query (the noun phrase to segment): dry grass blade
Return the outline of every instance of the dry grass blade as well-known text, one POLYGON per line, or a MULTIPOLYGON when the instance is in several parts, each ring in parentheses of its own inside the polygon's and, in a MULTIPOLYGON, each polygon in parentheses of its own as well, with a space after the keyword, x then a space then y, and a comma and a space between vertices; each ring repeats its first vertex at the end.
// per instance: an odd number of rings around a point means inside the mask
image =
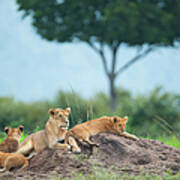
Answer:
POLYGON ((175 133, 174 132, 166 127, 165 125, 161 123, 156 119, 155 118, 153 119, 157 124, 158 122, 158 126, 159 125, 167 132, 171 135, 175 133))
POLYGON ((180 136, 180 135, 176 133, 171 125, 164 119, 157 115, 154 115, 155 119, 153 119, 163 123, 165 125, 163 125, 160 123, 159 123, 161 127, 162 127, 167 131, 172 133, 169 134, 174 134, 177 138, 178 140, 180 136))

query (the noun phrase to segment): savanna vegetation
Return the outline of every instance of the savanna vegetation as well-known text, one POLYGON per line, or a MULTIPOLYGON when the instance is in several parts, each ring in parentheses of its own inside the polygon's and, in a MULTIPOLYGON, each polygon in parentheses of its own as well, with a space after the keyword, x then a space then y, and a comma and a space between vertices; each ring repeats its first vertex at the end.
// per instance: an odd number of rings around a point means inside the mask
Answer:
MULTIPOLYGON (((0 97, 0 117, 1 129, 2 133, 5 126, 17 126, 21 124, 25 126, 25 134, 28 134, 43 128, 48 118, 48 109, 54 107, 59 107, 64 108, 70 106, 72 111, 70 117, 70 127, 72 127, 76 124, 98 117, 105 115, 117 115, 122 116, 129 115, 129 120, 127 128, 129 132, 133 133, 139 136, 149 138, 156 138, 180 149, 180 142, 177 140, 179 136, 180 128, 180 96, 176 94, 165 92, 160 86, 149 93, 147 94, 132 95, 131 92, 122 88, 117 89, 117 105, 116 110, 112 112, 108 103, 110 98, 106 94, 101 92, 96 94, 93 98, 86 99, 82 97, 76 92, 69 92, 59 91, 55 97, 53 101, 43 101, 37 102, 27 103, 16 101, 11 97, 0 97)), ((1 133, 1 137, 5 134, 1 133)))
MULTIPOLYGON (((48 119, 48 109, 54 107, 64 108, 68 106, 71 107, 70 122, 70 128, 76 124, 98 117, 106 115, 116 115, 129 117, 127 128, 128 132, 135 134, 142 138, 153 138, 173 146, 180 149, 180 95, 164 91, 160 86, 145 94, 133 94, 129 91, 125 89, 116 87, 116 80, 121 74, 135 63, 153 51, 157 50, 160 47, 175 47, 179 46, 180 38, 180 4, 179 0, 133 0, 129 1, 121 0, 98 0, 94 1, 90 0, 85 1, 81 0, 74 1, 70 0, 16 0, 19 11, 23 11, 23 16, 31 16, 32 24, 38 34, 46 40, 60 43, 71 42, 81 42, 85 43, 96 52, 101 60, 105 74, 109 84, 109 95, 100 92, 88 99, 73 91, 69 92, 59 91, 52 101, 48 100, 27 103, 15 100, 13 97, 0 97, 0 132, 1 141, 5 135, 3 132, 4 126, 9 126, 16 127, 24 124, 25 130, 21 141, 29 134, 44 128, 45 123, 48 119), (136 50, 136 54, 126 61, 125 65, 118 63, 122 59, 120 49, 125 46, 136 50)), ((121 175, 111 173, 101 170, 95 170, 93 174, 88 177, 79 174, 72 179, 131 179, 127 174, 121 175)), ((144 174, 142 169, 142 175, 135 177, 131 178, 135 179, 180 179, 180 174, 172 175, 171 172, 163 176, 144 174)))

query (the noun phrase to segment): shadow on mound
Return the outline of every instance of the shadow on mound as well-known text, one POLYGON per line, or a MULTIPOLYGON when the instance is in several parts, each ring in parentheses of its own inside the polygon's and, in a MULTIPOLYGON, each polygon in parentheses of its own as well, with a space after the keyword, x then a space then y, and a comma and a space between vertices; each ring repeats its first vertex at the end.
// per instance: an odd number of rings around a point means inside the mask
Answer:
POLYGON ((0 174, 0 179, 6 179, 10 177, 18 179, 26 179, 30 177, 34 179, 56 177, 73 177, 74 174, 88 174, 93 173, 93 168, 96 167, 105 168, 109 168, 119 174, 124 173, 132 174, 133 175, 137 175, 143 172, 151 173, 156 174, 161 174, 165 171, 170 170, 174 173, 180 172, 180 150, 179 150, 155 140, 144 140, 134 141, 123 137, 119 137, 114 135, 108 134, 101 134, 93 137, 92 140, 100 145, 99 149, 88 146, 82 146, 81 144, 82 153, 78 155, 69 152, 65 150, 58 150, 46 149, 38 154, 30 160, 30 164, 28 169, 24 172, 16 170, 11 173, 6 173, 0 174))

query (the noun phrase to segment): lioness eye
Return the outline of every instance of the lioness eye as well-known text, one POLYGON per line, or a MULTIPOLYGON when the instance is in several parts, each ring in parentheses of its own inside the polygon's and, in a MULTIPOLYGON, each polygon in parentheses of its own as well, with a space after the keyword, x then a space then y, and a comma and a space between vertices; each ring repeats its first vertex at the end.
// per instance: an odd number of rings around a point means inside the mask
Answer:
POLYGON ((60 117, 62 117, 61 113, 59 116, 60 117))
POLYGON ((120 127, 123 125, 119 124, 120 127))

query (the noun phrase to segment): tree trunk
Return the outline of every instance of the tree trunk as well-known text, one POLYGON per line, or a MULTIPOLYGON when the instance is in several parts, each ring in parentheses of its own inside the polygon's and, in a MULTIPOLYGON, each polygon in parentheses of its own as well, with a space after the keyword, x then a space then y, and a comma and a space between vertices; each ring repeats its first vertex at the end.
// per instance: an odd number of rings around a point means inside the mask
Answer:
POLYGON ((115 86, 115 76, 111 76, 110 78, 109 76, 109 80, 110 86, 109 85, 110 89, 109 88, 110 92, 110 107, 112 112, 115 111, 116 105, 117 101, 116 103, 117 99, 116 100, 117 96, 115 86))
POLYGON ((107 60, 105 56, 104 49, 104 43, 100 44, 100 48, 98 49, 94 44, 89 41, 88 42, 88 43, 93 49, 94 50, 100 55, 102 62, 105 73, 107 75, 109 82, 110 101, 109 104, 110 104, 110 108, 112 112, 115 111, 116 105, 116 100, 117 102, 116 98, 117 96, 115 86, 115 80, 117 76, 116 71, 115 73, 116 66, 117 56, 116 58, 117 54, 117 51, 120 44, 116 42, 111 49, 112 51, 112 63, 111 68, 112 69, 108 70, 107 60))
POLYGON ((145 50, 141 51, 143 52, 138 52, 138 54, 124 65, 125 66, 120 67, 119 70, 116 70, 117 54, 117 52, 121 42, 114 41, 114 45, 111 46, 112 54, 112 63, 110 71, 107 64, 107 60, 105 56, 104 49, 104 43, 100 43, 100 48, 97 48, 91 41, 87 41, 91 48, 100 55, 105 73, 107 75, 109 82, 110 101, 109 104, 110 104, 110 108, 112 112, 115 111, 116 106, 117 102, 117 95, 115 87, 115 81, 116 77, 126 70, 128 68, 131 66, 140 59, 145 56, 149 53, 153 51, 155 47, 154 46, 150 46, 145 50))

